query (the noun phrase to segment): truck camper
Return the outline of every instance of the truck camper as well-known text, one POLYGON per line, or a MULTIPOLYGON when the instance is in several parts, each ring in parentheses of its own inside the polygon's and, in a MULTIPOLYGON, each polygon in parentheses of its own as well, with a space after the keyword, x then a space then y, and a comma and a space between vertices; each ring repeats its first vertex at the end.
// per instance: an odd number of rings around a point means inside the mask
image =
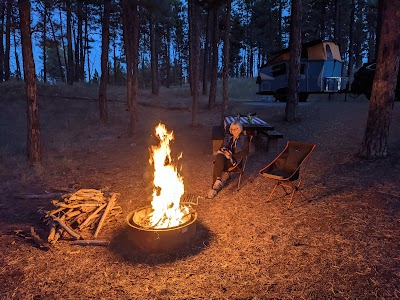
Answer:
MULTIPOLYGON (((302 44, 300 68, 299 87, 299 101, 306 101, 309 94, 328 93, 337 93, 346 91, 347 77, 342 77, 343 64, 338 45, 331 41, 319 41, 321 40, 302 44)), ((273 95, 277 101, 287 101, 288 85, 288 77, 290 53, 290 49, 285 49, 270 57, 266 64, 262 65, 259 70, 257 81, 259 88, 257 94, 264 95, 273 95)))

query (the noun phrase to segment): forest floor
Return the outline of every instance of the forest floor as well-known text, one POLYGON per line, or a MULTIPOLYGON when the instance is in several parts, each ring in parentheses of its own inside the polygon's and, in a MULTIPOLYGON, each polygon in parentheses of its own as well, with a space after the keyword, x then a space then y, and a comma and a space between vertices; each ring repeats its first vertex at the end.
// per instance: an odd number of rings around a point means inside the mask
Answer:
POLYGON ((206 108, 207 98, 201 96, 197 127, 191 127, 191 99, 186 89, 162 89, 159 96, 151 96, 148 91, 140 91, 139 96, 137 132, 133 138, 128 135, 128 121, 123 88, 109 87, 109 122, 103 125, 98 119, 97 88, 81 86, 39 86, 39 95, 43 158, 42 165, 29 166, 26 159, 26 103, 22 84, 0 84, 0 291, 0 299, 399 299, 400 292, 400 102, 395 103, 389 135, 389 158, 368 161, 355 156, 362 142, 368 111, 368 102, 363 97, 353 98, 315 96, 299 106, 301 122, 290 124, 284 121, 285 104, 232 98, 229 104, 229 112, 255 112, 285 135, 278 145, 281 150, 288 139, 318 144, 309 159, 303 175, 303 190, 308 200, 297 194, 291 209, 287 208, 288 198, 278 192, 267 202, 273 183, 258 175, 258 171, 277 155, 278 149, 267 151, 266 140, 259 136, 255 142, 256 150, 249 160, 240 191, 236 191, 237 176, 212 200, 204 198, 211 184, 212 165, 211 128, 221 122, 219 108, 210 111, 206 108), (152 168, 149 163, 149 148, 155 144, 154 127, 161 121, 175 136, 172 146, 173 158, 184 152, 181 161, 185 193, 198 196, 199 203, 194 207, 198 214, 196 237, 188 246, 171 253, 147 254, 139 250, 129 242, 130 230, 125 220, 129 212, 150 204, 152 189, 152 168), (91 188, 120 193, 117 202, 123 212, 105 224, 98 238, 110 241, 109 247, 72 245, 70 240, 62 239, 48 249, 41 249, 23 235, 33 227, 38 234, 45 237, 47 230, 38 211, 53 209, 51 198, 31 197, 56 192, 65 193, 83 188, 91 188))

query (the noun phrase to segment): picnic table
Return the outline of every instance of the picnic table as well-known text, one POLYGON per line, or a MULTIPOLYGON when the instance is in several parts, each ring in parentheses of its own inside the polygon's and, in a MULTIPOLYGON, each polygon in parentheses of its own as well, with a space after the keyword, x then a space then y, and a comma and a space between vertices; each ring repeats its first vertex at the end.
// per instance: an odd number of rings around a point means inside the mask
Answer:
POLYGON ((268 140, 267 149, 271 148, 276 149, 278 148, 278 140, 284 136, 282 134, 274 130, 274 127, 264 120, 258 117, 254 116, 234 116, 230 115, 224 117, 224 127, 225 131, 228 131, 230 126, 235 120, 239 119, 243 127, 244 131, 246 131, 249 136, 256 137, 261 133, 267 136, 268 140))
POLYGON ((241 123, 243 126, 244 130, 247 130, 252 132, 257 131, 273 131, 274 127, 265 121, 260 118, 255 116, 251 117, 243 116, 237 117, 239 116, 225 116, 224 119, 224 127, 227 131, 232 122, 233 122, 239 118, 241 123))

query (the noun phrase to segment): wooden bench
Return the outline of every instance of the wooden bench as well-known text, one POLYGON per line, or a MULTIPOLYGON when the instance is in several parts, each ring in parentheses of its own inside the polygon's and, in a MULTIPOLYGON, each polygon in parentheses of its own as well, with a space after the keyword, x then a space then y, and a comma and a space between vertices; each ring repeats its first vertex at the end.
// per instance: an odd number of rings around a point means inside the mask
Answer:
POLYGON ((212 129, 212 153, 213 155, 217 155, 217 152, 218 150, 221 146, 224 139, 225 133, 224 127, 222 126, 213 126, 212 129))
POLYGON ((267 147, 267 151, 273 150, 274 151, 278 150, 279 139, 282 138, 283 138, 283 134, 282 134, 279 132, 274 130, 272 131, 260 131, 260 133, 264 134, 268 139, 267 147))

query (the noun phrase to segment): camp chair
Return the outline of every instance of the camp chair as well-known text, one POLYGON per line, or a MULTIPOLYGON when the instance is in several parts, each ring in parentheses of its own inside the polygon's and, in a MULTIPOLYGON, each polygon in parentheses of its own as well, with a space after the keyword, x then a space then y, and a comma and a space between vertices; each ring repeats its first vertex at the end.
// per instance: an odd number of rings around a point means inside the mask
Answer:
MULTIPOLYGON (((266 178, 274 180, 276 183, 271 193, 268 198, 269 201, 279 184, 288 196, 290 193, 284 187, 291 188, 291 196, 288 208, 291 206, 295 192, 299 191, 301 182, 300 173, 300 168, 317 145, 313 144, 292 141, 288 141, 283 151, 268 165, 260 170, 259 173, 266 178)), ((301 191, 302 196, 306 197, 301 191)))
MULTIPOLYGON (((236 173, 239 174, 238 182, 237 187, 237 192, 240 188, 240 185, 242 176, 245 170, 248 159, 249 152, 248 152, 245 157, 242 158, 236 165, 231 167, 227 170, 226 170, 228 173, 230 179, 232 175, 232 173, 236 173)), ((253 137, 254 136, 248 136, 249 142, 249 148, 250 148, 253 137)), ((216 161, 212 162, 215 163, 215 162, 216 161)))
MULTIPOLYGON (((240 189, 240 185, 242 176, 245 170, 246 166, 248 160, 249 152, 248 152, 245 157, 244 157, 234 166, 228 169, 228 173, 230 177, 232 173, 238 173, 239 175, 237 187, 237 191, 240 189)), ((249 140, 249 149, 250 149, 253 137, 252 135, 247 135, 249 140)))

